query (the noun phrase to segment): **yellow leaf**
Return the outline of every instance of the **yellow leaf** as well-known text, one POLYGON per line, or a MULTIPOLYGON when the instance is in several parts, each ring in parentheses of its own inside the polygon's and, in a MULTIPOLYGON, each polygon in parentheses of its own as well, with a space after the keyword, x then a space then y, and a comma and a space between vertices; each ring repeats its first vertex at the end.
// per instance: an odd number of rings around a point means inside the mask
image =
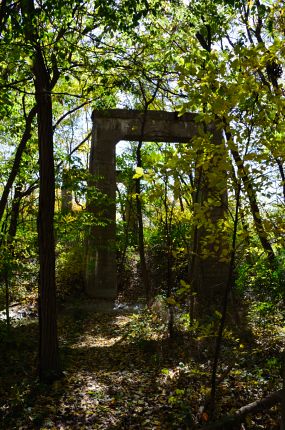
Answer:
POLYGON ((133 179, 138 179, 142 177, 143 177, 144 173, 143 169, 140 167, 136 167, 136 172, 133 176, 133 179))

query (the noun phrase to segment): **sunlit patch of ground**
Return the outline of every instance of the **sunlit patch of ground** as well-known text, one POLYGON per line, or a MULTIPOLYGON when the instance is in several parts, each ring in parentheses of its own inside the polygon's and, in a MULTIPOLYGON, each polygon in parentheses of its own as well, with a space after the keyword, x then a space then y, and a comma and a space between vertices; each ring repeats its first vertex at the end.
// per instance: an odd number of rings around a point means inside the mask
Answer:
POLYGON ((90 332, 85 332, 72 346, 73 349, 88 347, 109 347, 114 345, 122 340, 121 330, 128 324, 131 320, 130 316, 118 315, 115 319, 113 323, 113 330, 109 331, 115 336, 109 336, 98 334, 96 334, 96 329, 91 329, 90 332))

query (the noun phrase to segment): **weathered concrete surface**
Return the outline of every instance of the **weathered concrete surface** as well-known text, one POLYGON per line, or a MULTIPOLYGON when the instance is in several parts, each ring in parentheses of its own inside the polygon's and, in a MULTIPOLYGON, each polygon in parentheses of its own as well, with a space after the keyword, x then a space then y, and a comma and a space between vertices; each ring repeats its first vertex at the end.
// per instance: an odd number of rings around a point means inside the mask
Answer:
POLYGON ((88 197, 88 209, 94 216, 94 222, 90 230, 90 234, 87 240, 85 289, 87 294, 91 297, 99 299, 106 299, 115 300, 117 293, 116 270, 115 231, 116 208, 115 204, 116 192, 116 176, 115 153, 115 146, 118 141, 116 131, 108 127, 108 121, 102 123, 98 120, 93 128, 89 171, 93 178, 89 183, 91 190, 88 197), (100 193, 96 196, 96 188, 100 193))
POLYGON ((199 125, 195 121, 197 114, 187 113, 180 117, 175 112, 155 111, 148 111, 145 118, 144 112, 136 110, 115 109, 104 111, 93 111, 93 123, 96 128, 106 132, 110 136, 112 135, 116 142, 123 140, 132 140, 136 141, 142 139, 144 141, 181 142, 188 142, 197 134, 199 125))
MULTIPOLYGON (((189 113, 179 117, 175 113, 160 111, 148 111, 146 117, 142 111, 115 109, 117 110, 93 111, 93 123, 92 144, 90 158, 90 173, 93 177, 88 186, 95 186, 99 192, 105 194, 105 199, 100 202, 93 196, 88 197, 88 208, 95 218, 95 223, 91 228, 87 243, 86 264, 86 293, 92 298, 114 300, 117 294, 116 277, 115 228, 116 209, 115 205, 116 189, 116 178, 115 145, 121 140, 131 140, 154 141, 185 143, 190 142, 204 126, 196 122, 198 115, 189 113), (105 225, 96 225, 96 221, 105 222, 105 225)), ((222 290, 226 279, 227 265, 219 263, 216 258, 203 259, 198 255, 195 265, 194 282, 198 293, 210 299, 222 290)), ((211 195, 220 193, 221 205, 214 208, 211 215, 212 220, 215 225, 224 215, 225 209, 223 200, 226 192, 220 192, 215 185, 213 190, 207 189, 202 193, 201 204, 211 195)), ((212 124, 206 128, 213 133, 213 143, 220 147, 222 141, 221 132, 217 131, 212 124)), ((203 253, 202 236, 206 233, 203 227, 198 233, 199 245, 196 250, 199 255, 203 253)), ((211 167, 219 168, 217 163, 211 167)), ((207 171, 203 174, 207 178, 207 171)))
POLYGON ((71 212, 73 208, 73 196, 72 192, 68 175, 69 173, 67 168, 64 168, 63 171, 62 178, 61 199, 61 212, 64 216, 65 215, 71 212))
MULTIPOLYGON (((193 255, 190 270, 190 280, 195 296, 194 316, 200 319, 204 309, 209 309, 221 310, 225 289, 229 274, 229 266, 228 261, 225 261, 225 257, 229 255, 229 242, 228 231, 224 227, 224 221, 227 215, 228 206, 226 160, 226 153, 222 137, 221 131, 214 129, 212 135, 211 161, 207 168, 202 164, 200 169, 195 172, 197 176, 201 173, 201 179, 200 183, 197 187, 199 195, 194 204, 193 217, 193 227, 198 224, 194 231, 192 247, 193 255), (203 215, 203 220, 201 220, 201 212, 203 215), (221 255, 224 259, 222 262, 221 255)), ((202 158, 205 155, 201 153, 202 158)))

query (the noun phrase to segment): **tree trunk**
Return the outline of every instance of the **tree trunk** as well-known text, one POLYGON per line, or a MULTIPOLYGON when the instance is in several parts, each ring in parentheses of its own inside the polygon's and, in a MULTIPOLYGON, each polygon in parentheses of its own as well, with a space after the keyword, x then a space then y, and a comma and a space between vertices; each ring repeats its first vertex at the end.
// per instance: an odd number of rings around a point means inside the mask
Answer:
MULTIPOLYGON (((146 262, 145 250, 144 239, 144 230, 142 209, 141 200, 141 196, 140 177, 136 181, 136 205, 138 225, 138 241, 140 260, 141 271, 142 275, 142 279, 145 291, 147 304, 150 305, 151 295, 151 290, 148 270, 146 262)), ((137 163, 137 167, 142 167, 141 152, 142 141, 140 141, 138 145, 136 153, 137 163)))
POLYGON ((22 155, 26 148, 26 145, 31 135, 32 122, 36 115, 37 111, 37 105, 35 105, 30 111, 26 119, 26 124, 24 132, 22 138, 18 147, 17 148, 15 155, 13 166, 10 173, 7 181, 4 188, 0 201, 0 222, 1 222, 7 202, 8 196, 15 179, 18 173, 20 166, 22 155))
POLYGON ((227 141, 231 141, 231 153, 237 167, 239 176, 243 183, 244 188, 247 194, 256 231, 263 248, 266 253, 268 257, 269 262, 274 268, 275 260, 275 255, 272 247, 269 241, 265 230, 263 225, 261 216, 257 200, 256 193, 253 186, 252 180, 244 165, 244 163, 238 151, 238 149, 233 147, 232 137, 230 132, 226 131, 226 135, 227 141))
POLYGON ((40 172, 40 186, 38 228, 40 273, 39 282, 39 312, 40 334, 39 357, 39 367, 40 379, 44 381, 48 381, 53 379, 58 376, 60 370, 58 348, 56 310, 55 258, 54 225, 55 184, 54 169, 53 145, 52 110, 52 102, 50 90, 50 83, 49 74, 46 67, 42 53, 39 47, 37 49, 34 68, 35 80, 36 99, 38 107, 38 137, 40 172))
POLYGON ((53 144, 52 103, 51 90, 58 77, 58 72, 54 74, 52 82, 50 76, 38 38, 37 30, 35 26, 35 11, 34 0, 21 1, 21 9, 23 17, 23 29, 26 40, 33 47, 34 55, 34 62, 33 69, 35 89, 35 97, 38 108, 37 112, 38 128, 38 138, 40 173, 40 185, 38 227, 39 257, 40 268, 39 279, 39 352, 39 374, 41 382, 50 382, 59 376, 60 371, 57 334, 56 305, 55 264, 54 217, 55 187, 53 144))
POLYGON ((285 174, 282 160, 277 157, 276 156, 275 160, 278 166, 279 172, 281 177, 281 181, 283 196, 283 200, 285 204, 285 174))

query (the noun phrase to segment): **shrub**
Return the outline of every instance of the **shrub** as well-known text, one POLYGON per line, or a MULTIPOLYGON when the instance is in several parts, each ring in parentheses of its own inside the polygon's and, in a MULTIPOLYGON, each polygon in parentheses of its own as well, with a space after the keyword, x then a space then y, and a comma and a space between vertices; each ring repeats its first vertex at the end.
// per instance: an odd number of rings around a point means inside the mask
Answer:
POLYGON ((58 253, 56 264, 56 276, 58 297, 62 299, 69 295, 83 290, 84 270, 84 251, 83 247, 72 247, 69 249, 58 249, 61 246, 57 246, 58 253))

